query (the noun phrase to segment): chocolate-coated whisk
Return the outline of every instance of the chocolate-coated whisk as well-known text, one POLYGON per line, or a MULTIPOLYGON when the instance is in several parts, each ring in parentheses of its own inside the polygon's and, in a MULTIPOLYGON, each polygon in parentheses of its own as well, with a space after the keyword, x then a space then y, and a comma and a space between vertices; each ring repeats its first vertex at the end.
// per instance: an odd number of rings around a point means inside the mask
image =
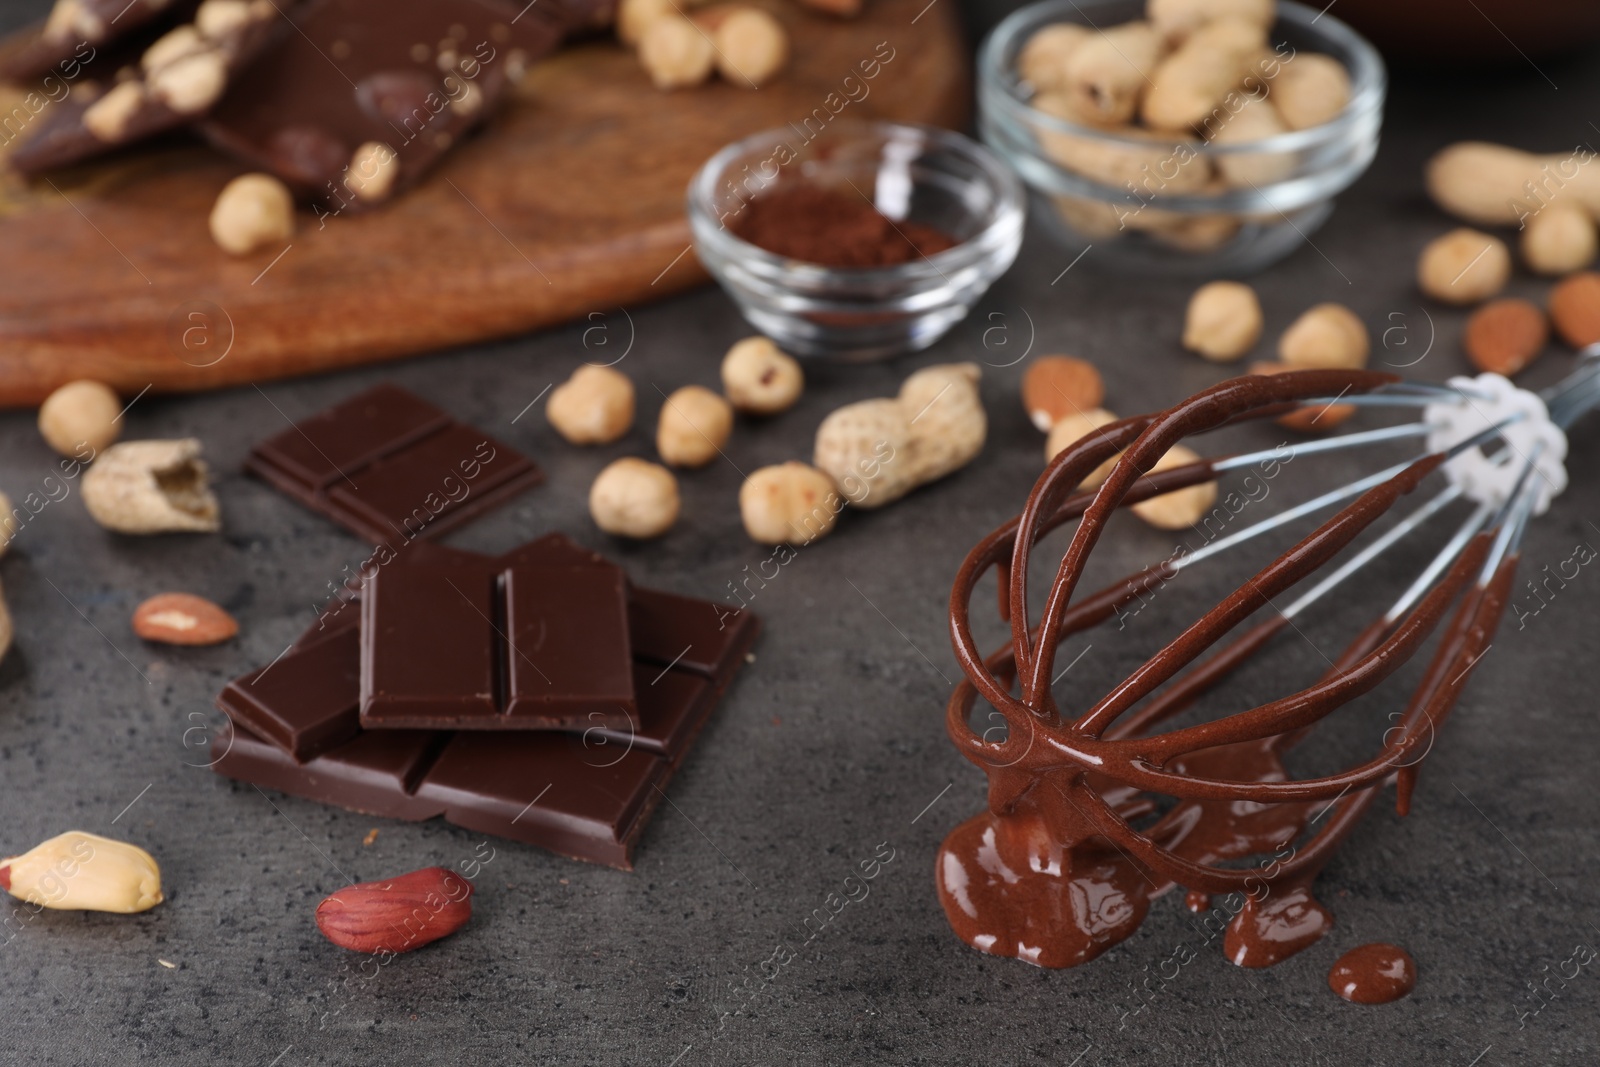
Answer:
POLYGON ((951 832, 941 849, 937 874, 941 899, 956 933, 984 951, 1060 967, 1088 960, 1136 929, 1154 894, 1181 883, 1197 908, 1213 893, 1240 894, 1226 916, 1225 950, 1236 963, 1262 967, 1320 938, 1332 918, 1309 893, 1312 880, 1392 776, 1400 812, 1407 811, 1419 767, 1490 640, 1508 599, 1525 524, 1565 488, 1566 426, 1600 403, 1600 346, 1559 385, 1536 396, 1493 374, 1431 386, 1368 371, 1307 371, 1226 381, 1167 410, 1105 426, 1057 455, 1037 482, 1022 513, 975 546, 958 573, 951 599, 952 640, 965 676, 946 710, 949 737, 990 778, 988 809, 951 832), (1234 470, 1311 454, 1403 442, 1424 439, 1421 453, 1082 597, 1074 597, 1087 560, 1112 510, 1234 470), (1473 510, 1390 609, 1356 636, 1316 684, 1278 700, 1202 724, 1157 732, 1317 602, 1460 500, 1473 510), (1338 505, 1336 512, 1091 705, 1063 713, 1051 690, 1057 648, 1066 637, 1098 625, 1184 570, 1255 538, 1338 505), (1441 634, 1427 668, 1373 758, 1335 775, 1291 780, 1280 757, 1326 715, 1380 685, 1437 631, 1441 634), (1420 409, 1415 422, 1277 449, 1244 453, 1146 473, 1179 439, 1227 424, 1332 404, 1420 409), (976 583, 991 566, 999 573, 1001 617, 1012 625, 1010 646, 982 658, 974 644, 967 615, 976 583), (1033 548, 1046 532, 1079 518, 1035 626, 1030 623, 1026 573, 1033 548), (1335 567, 1334 559, 1398 501, 1438 475, 1447 483, 1409 514, 1335 567), (991 741, 967 724, 980 695, 1005 719, 1006 738, 991 741), (1074 492, 1084 477, 1121 451, 1121 456, 1097 491, 1074 492), (1268 614, 1201 661, 1201 657, 1262 608, 1268 614), (1225 866, 1225 861, 1271 855, 1253 867, 1225 866), (1175 798, 1162 813, 1152 795, 1175 798))

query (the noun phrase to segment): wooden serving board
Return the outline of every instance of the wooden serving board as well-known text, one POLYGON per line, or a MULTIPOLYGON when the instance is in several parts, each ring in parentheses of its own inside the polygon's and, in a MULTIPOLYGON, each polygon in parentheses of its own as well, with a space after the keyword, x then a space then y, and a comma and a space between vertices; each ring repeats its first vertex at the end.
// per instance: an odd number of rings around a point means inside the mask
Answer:
MULTIPOLYGON (((29 184, 0 167, 0 406, 34 405, 65 381, 98 378, 130 396, 143 389, 191 391, 322 371, 519 333, 683 290, 706 279, 691 249, 684 191, 697 166, 726 143, 756 131, 823 115, 961 125, 969 107, 969 62, 952 2, 870 0, 862 17, 840 22, 775 2, 769 7, 791 30, 794 59, 778 79, 756 91, 719 82, 669 94, 653 89, 631 55, 611 41, 582 43, 534 65, 508 107, 419 186, 380 212, 323 220, 302 211, 291 246, 234 259, 213 245, 205 222, 217 192, 241 167, 198 144, 145 150, 29 184), (876 58, 881 68, 869 82, 858 65, 876 58)), ((0 114, 9 115, 22 97, 5 89, 0 114)))

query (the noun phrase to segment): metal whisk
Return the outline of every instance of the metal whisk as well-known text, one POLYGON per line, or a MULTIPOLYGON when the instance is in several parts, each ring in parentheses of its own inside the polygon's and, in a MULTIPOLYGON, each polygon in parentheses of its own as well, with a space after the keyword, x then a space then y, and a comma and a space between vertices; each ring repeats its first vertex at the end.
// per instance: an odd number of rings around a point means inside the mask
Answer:
POLYGON ((1037 482, 1021 515, 991 533, 969 553, 956 578, 950 606, 952 641, 965 676, 946 709, 948 736, 989 778, 988 809, 954 829, 941 847, 936 878, 942 903, 957 935, 981 950, 1058 968, 1089 960, 1136 929, 1154 895, 1181 884, 1198 912, 1219 892, 1238 902, 1216 917, 1228 958, 1245 966, 1268 966, 1318 940, 1332 918, 1310 893, 1311 883, 1390 778, 1397 780, 1397 809, 1407 812, 1418 771, 1506 609, 1524 529, 1566 486, 1566 427, 1600 403, 1600 345, 1562 383, 1537 395, 1492 374, 1431 386, 1368 371, 1306 371, 1226 381, 1166 410, 1105 426, 1057 455, 1037 482), (1334 404, 1418 409, 1417 421, 1300 444, 1288 454, 1298 456, 1422 440, 1421 453, 1148 568, 1087 596, 1074 597, 1085 565, 1113 510, 1232 471, 1287 459, 1283 449, 1248 452, 1146 473, 1181 438, 1232 423, 1334 404), (1472 510, 1389 609, 1357 635, 1317 683, 1286 697, 1197 725, 1158 731, 1320 601, 1460 500, 1472 510), (1104 622, 1182 571, 1274 530, 1337 506, 1338 510, 1087 708, 1064 714, 1052 692, 1056 651, 1063 640, 1104 622), (1426 669, 1372 758, 1335 775, 1293 780, 1281 756, 1323 718, 1389 679, 1437 630, 1441 634, 1426 669), (977 581, 992 567, 998 572, 1001 618, 1010 622, 1011 644, 986 657, 978 653, 968 620, 977 581), (1036 625, 1030 625, 1027 579, 1031 551, 1046 533, 1078 518, 1036 625), (1398 501, 1442 476, 1444 487, 1340 563, 1335 559, 1398 501), (980 695, 1006 721, 1005 738, 992 740, 968 724, 980 695), (1121 456, 1097 491, 1074 492, 1084 477, 1121 451, 1121 456), (1201 657, 1261 609, 1268 614, 1201 661, 1201 657), (1251 868, 1224 863, 1268 856, 1251 868))

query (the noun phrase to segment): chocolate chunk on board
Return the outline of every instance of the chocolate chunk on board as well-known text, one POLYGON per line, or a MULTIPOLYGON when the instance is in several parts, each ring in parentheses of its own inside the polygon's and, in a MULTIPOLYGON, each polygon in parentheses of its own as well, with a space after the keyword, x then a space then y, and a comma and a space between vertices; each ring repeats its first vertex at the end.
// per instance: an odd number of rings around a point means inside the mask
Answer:
POLYGON ((199 127, 216 147, 275 175, 334 214, 373 207, 414 183, 491 112, 502 94, 520 78, 520 65, 554 50, 566 27, 537 6, 519 14, 493 0, 316 0, 295 19, 298 32, 280 37, 240 74, 236 87, 199 127), (371 145, 383 146, 382 152, 364 152, 371 145))
POLYGON ((258 444, 246 459, 244 468, 310 509, 337 522, 393 555, 418 538, 436 535, 479 516, 544 480, 541 471, 530 461, 488 434, 456 421, 434 405, 396 385, 385 383, 363 392, 258 444))
POLYGON ((12 166, 24 173, 36 173, 76 163, 192 122, 219 100, 238 71, 279 35, 293 31, 284 17, 295 8, 295 0, 204 0, 192 21, 179 24, 145 47, 128 69, 132 72, 98 95, 82 93, 70 95, 49 115, 44 125, 9 157, 12 166))

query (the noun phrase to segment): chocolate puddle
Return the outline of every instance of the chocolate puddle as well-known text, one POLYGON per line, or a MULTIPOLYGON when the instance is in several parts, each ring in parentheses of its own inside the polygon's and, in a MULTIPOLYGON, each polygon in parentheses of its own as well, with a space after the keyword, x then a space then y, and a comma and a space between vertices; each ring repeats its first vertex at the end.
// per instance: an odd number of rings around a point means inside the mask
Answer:
POLYGON ((1329 987, 1343 999, 1354 1003, 1372 1005, 1392 1002, 1409 994, 1416 984, 1416 964, 1403 948, 1389 943, 1374 943, 1360 946, 1348 952, 1335 963, 1328 976, 1329 987))
POLYGON ((1517 563, 1509 553, 1486 586, 1473 585, 1489 549, 1490 535, 1480 533, 1407 615, 1362 631, 1318 683, 1287 697, 1201 725, 1155 732, 1262 648, 1285 624, 1276 613, 1190 667, 1226 634, 1328 561, 1441 464, 1428 456, 1356 499, 1247 581, 1106 695, 1074 718, 1064 717, 1049 689, 1060 642, 1099 624, 1176 573, 1166 562, 1072 602, 1088 556, 1115 508, 1215 477, 1209 461, 1144 474, 1180 438, 1242 419, 1276 416, 1310 397, 1369 391, 1395 379, 1373 372, 1308 371, 1224 382, 1166 411, 1113 423, 1061 453, 1040 477, 1022 513, 978 543, 957 573, 950 608, 952 642, 966 677, 951 698, 945 723, 952 742, 989 777, 989 807, 951 831, 938 852, 937 891, 954 932, 976 949, 1049 967, 1073 966, 1092 959, 1137 930, 1155 896, 1182 885, 1191 911, 1206 910, 1213 894, 1236 894, 1222 947, 1230 961, 1253 968, 1274 965, 1321 939, 1334 919, 1312 894, 1313 880, 1391 778, 1399 780, 1398 804, 1403 815, 1421 762, 1497 624, 1517 563), (1337 775, 1293 781, 1281 759, 1322 718, 1385 681, 1443 624, 1443 633, 1428 669, 1374 758, 1337 775), (1036 626, 1030 628, 1026 582, 1031 549, 1050 530, 1080 517, 1036 626), (984 658, 973 643, 967 614, 977 582, 993 566, 1000 577, 1000 617, 1011 624, 1012 644, 984 658), (988 742, 967 721, 980 695, 1006 719, 1006 739, 988 742), (1124 448, 1127 452, 1096 492, 1072 493, 1084 476, 1124 448), (1177 801, 1147 827, 1132 825, 1156 812, 1155 794, 1177 801))

